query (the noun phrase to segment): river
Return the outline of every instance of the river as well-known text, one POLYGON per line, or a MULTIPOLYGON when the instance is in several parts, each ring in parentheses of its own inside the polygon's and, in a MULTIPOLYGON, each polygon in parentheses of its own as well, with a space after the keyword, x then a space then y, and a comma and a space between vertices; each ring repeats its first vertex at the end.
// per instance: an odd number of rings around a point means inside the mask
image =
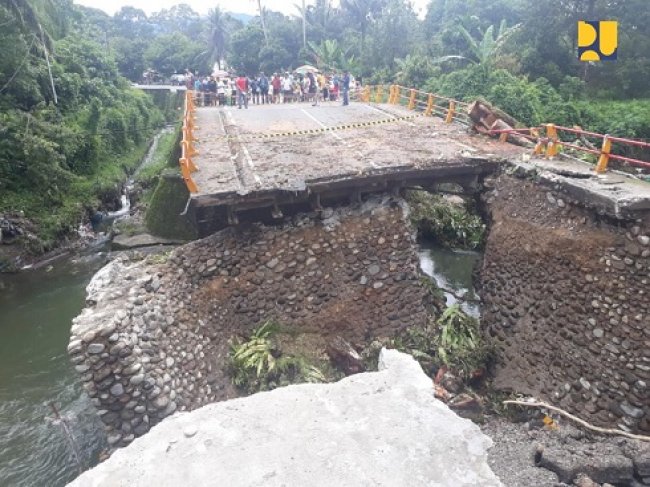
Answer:
MULTIPOLYGON (((78 375, 69 361, 66 350, 72 318, 80 312, 84 304, 85 288, 92 276, 106 261, 105 254, 95 251, 87 256, 57 261, 47 268, 0 276, 0 486, 23 487, 44 486, 61 487, 78 475, 79 467, 73 450, 77 449, 81 465, 85 469, 95 465, 105 444, 102 426, 89 399, 83 391, 78 375), (62 425, 53 421, 49 402, 54 402, 65 420, 71 435, 64 434, 62 425)), ((444 250, 423 242, 420 252, 421 266, 424 272, 458 295, 474 297, 471 274, 479 253, 444 250)), ((463 305, 466 311, 478 316, 478 306, 463 305)), ((447 294, 448 304, 455 302, 455 298, 447 294)))
MULTIPOLYGON (((97 463, 100 452, 106 447, 102 425, 89 398, 83 391, 79 377, 70 362, 66 351, 69 338, 71 322, 84 306, 85 288, 93 275, 106 261, 106 256, 101 247, 94 246, 87 254, 59 260, 41 269, 33 270, 29 269, 17 274, 0 274, 0 487, 63 486, 78 475, 80 466, 84 470, 97 463), (63 422, 54 420, 50 402, 59 410, 63 422)), ((124 194, 121 199, 121 209, 105 214, 103 230, 114 221, 128 216, 130 208, 129 198, 124 194)), ((151 164, 161 136, 172 131, 174 127, 165 127, 156 135, 137 171, 151 164)), ((101 246, 106 243, 106 238, 99 237, 96 244, 101 246)), ((131 189, 132 178, 128 178, 126 192, 131 189)))
POLYGON ((437 285, 447 290, 453 291, 453 294, 448 292, 445 293, 447 307, 458 303, 462 310, 474 317, 480 318, 480 307, 477 301, 478 297, 474 289, 472 276, 473 270, 480 257, 480 253, 473 251, 443 249, 429 242, 425 241, 420 243, 419 257, 421 270, 428 276, 436 280, 437 285), (462 295, 467 301, 459 300, 462 295))
POLYGON ((0 486, 25 487, 41 486, 56 487, 64 485, 78 474, 78 467, 68 436, 64 433, 62 425, 51 420, 53 413, 48 403, 53 402, 65 420, 77 449, 83 469, 94 465, 104 445, 102 426, 89 399, 83 391, 78 376, 70 362, 66 351, 72 318, 82 310, 85 297, 85 287, 94 273, 103 263, 102 254, 96 254, 85 258, 55 262, 51 268, 0 276, 0 486))

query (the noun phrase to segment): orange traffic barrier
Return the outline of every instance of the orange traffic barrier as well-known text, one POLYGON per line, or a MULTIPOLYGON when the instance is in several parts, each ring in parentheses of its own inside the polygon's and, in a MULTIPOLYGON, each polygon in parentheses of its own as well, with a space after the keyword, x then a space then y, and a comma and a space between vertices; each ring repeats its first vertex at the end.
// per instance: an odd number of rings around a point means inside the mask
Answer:
POLYGON ((194 143, 197 139, 193 136, 193 131, 196 127, 194 123, 194 114, 196 107, 194 100, 193 92, 188 90, 185 97, 181 143, 181 156, 179 160, 179 164, 182 176, 190 193, 194 193, 198 192, 198 188, 190 174, 199 170, 191 158, 199 153, 194 147, 194 143))
POLYGON ((411 110, 422 111, 425 116, 442 116, 447 123, 456 122, 462 123, 466 125, 470 124, 469 116, 465 111, 469 106, 469 104, 433 93, 426 92, 412 88, 409 88, 396 84, 384 86, 380 85, 367 85, 363 88, 360 100, 365 102, 374 101, 378 103, 383 102, 383 90, 388 89, 388 104, 402 105, 411 110), (443 108, 435 105, 438 100, 449 103, 449 108, 443 108), (463 111, 457 111, 457 107, 461 107, 463 111))

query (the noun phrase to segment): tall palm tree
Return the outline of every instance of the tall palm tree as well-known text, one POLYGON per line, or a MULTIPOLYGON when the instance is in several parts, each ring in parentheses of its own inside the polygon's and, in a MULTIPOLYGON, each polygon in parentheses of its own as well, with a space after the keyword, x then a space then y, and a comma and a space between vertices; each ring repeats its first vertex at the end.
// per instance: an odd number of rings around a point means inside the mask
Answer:
POLYGON ((302 7, 301 11, 302 17, 303 42, 303 48, 307 48, 306 26, 306 7, 305 0, 302 0, 302 7))
POLYGON ((343 10, 346 10, 350 15, 356 25, 358 25, 361 35, 361 49, 364 50, 367 31, 368 27, 373 20, 376 14, 380 14, 383 3, 379 0, 341 0, 340 4, 343 10))
POLYGON ((208 12, 210 31, 208 41, 208 52, 212 62, 216 62, 220 70, 222 68, 221 63, 225 55, 227 38, 226 17, 220 8, 218 6, 208 12))
POLYGON ((293 4, 300 13, 302 24, 303 44, 303 48, 307 49, 306 27, 307 21, 306 17, 307 13, 306 7, 305 0, 302 0, 301 5, 293 4))
POLYGON ((264 10, 262 6, 261 0, 257 0, 258 9, 262 28, 266 46, 268 47, 269 42, 268 33, 266 26, 264 15, 264 10))

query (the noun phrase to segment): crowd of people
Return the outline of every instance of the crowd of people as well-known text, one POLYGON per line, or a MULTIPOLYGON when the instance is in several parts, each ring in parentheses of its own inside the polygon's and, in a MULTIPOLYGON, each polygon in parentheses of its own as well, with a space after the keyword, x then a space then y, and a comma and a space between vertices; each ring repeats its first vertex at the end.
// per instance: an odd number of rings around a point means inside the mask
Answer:
POLYGON ((237 105, 239 109, 248 108, 249 104, 266 104, 304 102, 310 102, 315 106, 324 101, 336 102, 340 100, 344 106, 349 104, 349 94, 350 90, 358 87, 358 83, 349 72, 327 74, 311 71, 304 73, 286 73, 282 74, 274 73, 271 77, 261 73, 255 77, 249 77, 244 75, 221 77, 214 76, 200 77, 195 76, 190 73, 186 74, 186 87, 195 91, 196 95, 196 103, 200 106, 233 106, 237 105))

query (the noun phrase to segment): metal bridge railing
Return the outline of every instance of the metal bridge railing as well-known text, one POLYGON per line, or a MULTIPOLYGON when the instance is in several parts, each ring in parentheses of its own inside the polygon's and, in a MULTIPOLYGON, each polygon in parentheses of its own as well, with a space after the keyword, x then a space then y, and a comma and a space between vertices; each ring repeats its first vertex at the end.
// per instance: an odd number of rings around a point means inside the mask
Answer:
POLYGON ((179 162, 181 173, 187 187, 190 193, 198 193, 198 188, 191 176, 192 172, 197 172, 198 168, 191 159, 198 154, 194 146, 195 139, 193 132, 196 128, 194 119, 196 107, 192 90, 187 90, 185 96, 183 119, 181 144, 181 155, 179 162))
POLYGON ((410 110, 421 111, 426 116, 438 116, 444 119, 446 123, 456 122, 468 126, 472 123, 466 111, 470 104, 440 95, 398 85, 369 85, 362 88, 359 93, 359 100, 364 102, 385 103, 404 106, 410 110))
MULTIPOLYGON (((517 129, 489 130, 488 133, 500 136, 500 141, 506 143, 510 134, 531 140, 535 143, 534 154, 550 158, 557 155, 561 147, 567 148, 599 156, 595 171, 600 174, 606 172, 610 160, 620 161, 625 164, 650 170, 650 143, 628 138, 616 137, 584 130, 578 127, 570 128, 548 123, 537 127, 517 129), (648 156, 648 161, 612 153, 613 143, 619 146, 641 148, 648 156), (599 139, 600 148, 588 141, 582 146, 566 140, 573 136, 584 141, 588 138, 599 139)), ((410 110, 422 111, 424 116, 438 116, 444 118, 446 123, 456 122, 471 127, 473 123, 469 115, 469 109, 472 104, 464 102, 440 95, 394 84, 392 85, 368 85, 357 91, 357 98, 363 102, 385 103, 404 106, 410 110)))
POLYGON ((605 134, 601 134, 584 130, 579 127, 566 127, 553 124, 544 124, 539 127, 517 129, 491 130, 490 134, 499 134, 500 142, 507 142, 508 135, 511 134, 531 140, 535 142, 534 155, 543 155, 547 158, 555 157, 559 151, 560 147, 564 147, 598 156, 598 161, 595 168, 596 173, 601 174, 606 172, 610 160, 617 160, 629 165, 646 169, 650 169, 650 143, 628 138, 615 137, 605 134), (648 156, 648 161, 624 156, 612 153, 613 144, 629 147, 638 147, 644 149, 648 156), (566 140, 568 134, 584 141, 588 138, 599 139, 600 143, 600 150, 594 146, 590 147, 579 145, 566 140))

